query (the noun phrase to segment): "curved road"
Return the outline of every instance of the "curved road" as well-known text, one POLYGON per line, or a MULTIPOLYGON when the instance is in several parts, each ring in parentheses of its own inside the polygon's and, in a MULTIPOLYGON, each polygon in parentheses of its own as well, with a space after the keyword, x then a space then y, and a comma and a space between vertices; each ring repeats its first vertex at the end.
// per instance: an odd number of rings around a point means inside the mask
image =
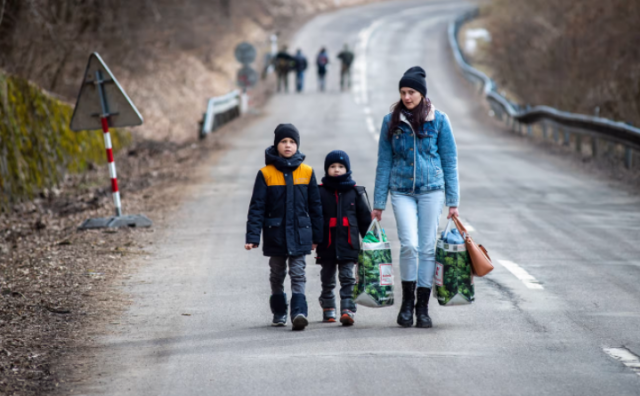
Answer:
MULTIPOLYGON (((314 67, 310 67, 306 94, 281 94, 269 101, 264 114, 231 139, 229 149, 210 170, 210 182, 197 188, 197 194, 179 211, 174 229, 164 232, 151 253, 152 257, 123 288, 136 298, 113 335, 104 340, 95 361, 101 376, 74 389, 86 395, 387 395, 640 395, 640 366, 634 372, 634 356, 640 353, 640 199, 507 133, 487 116, 478 96, 463 82, 453 64, 446 40, 447 23, 470 4, 454 0, 393 2, 342 10, 313 19, 297 35, 290 48, 301 47, 312 60, 320 46, 327 45, 333 65, 329 72, 329 92, 316 93, 314 67), (477 302, 472 306, 444 308, 431 304, 435 329, 402 329, 394 325, 398 307, 376 310, 360 307, 353 329, 320 323, 319 269, 309 256, 307 270, 311 325, 303 332, 270 327, 268 265, 260 251, 243 251, 246 214, 255 174, 263 164, 263 149, 272 142, 275 125, 290 121, 301 130, 301 148, 320 179, 325 154, 335 148, 349 152, 355 179, 372 193, 380 122, 397 96, 397 82, 405 69, 420 64, 427 70, 429 94, 435 106, 450 115, 459 149, 463 221, 473 227, 475 238, 489 248, 497 268, 488 277, 476 280, 477 302), (357 47, 353 92, 339 93, 336 54, 345 41, 357 47), (610 354, 626 357, 626 362, 614 359, 610 354)), ((387 210, 382 219, 392 241, 397 241, 392 213, 387 210)), ((394 259, 397 264, 398 244, 394 243, 394 259)))

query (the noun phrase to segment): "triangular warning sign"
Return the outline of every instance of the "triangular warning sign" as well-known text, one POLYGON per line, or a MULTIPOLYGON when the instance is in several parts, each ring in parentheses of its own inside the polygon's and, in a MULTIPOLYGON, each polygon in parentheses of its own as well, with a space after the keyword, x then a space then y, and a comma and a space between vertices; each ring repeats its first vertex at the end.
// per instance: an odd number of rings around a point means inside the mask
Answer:
POLYGON ((109 127, 121 127, 141 125, 144 120, 133 103, 119 84, 107 66, 96 51, 90 56, 69 128, 75 131, 102 129, 101 118, 106 111, 109 116, 109 127))

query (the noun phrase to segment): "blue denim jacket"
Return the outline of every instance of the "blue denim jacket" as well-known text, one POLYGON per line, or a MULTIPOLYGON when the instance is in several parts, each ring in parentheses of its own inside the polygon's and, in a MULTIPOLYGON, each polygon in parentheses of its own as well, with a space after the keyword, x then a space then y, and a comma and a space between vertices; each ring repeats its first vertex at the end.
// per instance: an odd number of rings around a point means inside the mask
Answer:
POLYGON ((391 113, 384 117, 380 134, 374 196, 374 209, 385 210, 387 197, 389 191, 405 194, 419 194, 440 189, 445 189, 446 207, 457 207, 459 203, 459 188, 457 158, 457 148, 448 116, 444 113, 433 109, 425 124, 426 137, 422 139, 416 136, 409 122, 401 115, 402 122, 389 141, 387 132, 391 119, 391 113))

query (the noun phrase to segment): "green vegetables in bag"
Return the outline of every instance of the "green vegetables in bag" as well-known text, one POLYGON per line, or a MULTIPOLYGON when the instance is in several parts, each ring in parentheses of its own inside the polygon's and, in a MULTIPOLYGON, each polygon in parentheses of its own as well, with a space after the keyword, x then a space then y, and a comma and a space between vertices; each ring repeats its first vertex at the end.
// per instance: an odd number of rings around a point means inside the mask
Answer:
POLYGON ((372 307, 383 307, 393 305, 393 275, 391 251, 384 231, 376 220, 374 220, 362 241, 361 249, 359 253, 357 272, 357 282, 354 288, 354 299, 357 304, 372 307))
POLYGON ((470 261, 468 253, 463 245, 454 245, 444 244, 439 240, 436 252, 436 286, 434 291, 440 305, 454 305, 469 304, 475 300, 475 293, 472 273, 470 261), (461 246, 461 249, 454 248, 454 246, 461 246))

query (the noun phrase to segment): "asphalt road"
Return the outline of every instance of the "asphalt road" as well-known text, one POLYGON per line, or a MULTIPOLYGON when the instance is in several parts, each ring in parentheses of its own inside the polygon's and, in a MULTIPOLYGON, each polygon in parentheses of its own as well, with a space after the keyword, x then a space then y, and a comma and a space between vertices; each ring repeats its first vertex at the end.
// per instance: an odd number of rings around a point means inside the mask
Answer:
MULTIPOLYGON (((327 46, 334 65, 329 72, 329 91, 318 94, 312 66, 306 94, 282 94, 273 98, 259 118, 230 141, 230 148, 210 170, 210 181, 196 188, 193 196, 176 214, 174 228, 161 234, 149 259, 122 289, 136 298, 95 359, 102 374, 75 390, 88 395, 384 395, 640 395, 640 376, 632 368, 634 356, 640 353, 640 198, 600 178, 590 175, 508 133, 487 116, 478 96, 463 82, 453 64, 446 40, 446 24, 469 4, 453 1, 393 2, 343 10, 315 18, 302 28, 290 48, 301 47, 312 59, 322 44, 327 46), (301 130, 301 150, 321 177, 324 155, 335 148, 349 152, 356 181, 373 192, 378 134, 381 120, 397 97, 397 83, 405 69, 421 64, 428 72, 429 95, 436 107, 449 114, 460 153, 461 215, 477 240, 488 247, 497 265, 494 273, 476 281, 477 303, 462 307, 431 306, 434 329, 399 328, 395 323, 398 308, 372 309, 360 307, 354 328, 321 323, 321 310, 316 302, 320 287, 319 269, 309 256, 307 296, 310 303, 310 326, 302 332, 270 327, 268 264, 260 251, 243 251, 246 214, 254 178, 263 161, 263 151, 272 141, 275 125, 292 121, 301 130), (345 41, 358 47, 353 92, 339 92, 336 54, 345 41), (605 348, 627 348, 627 365, 606 353, 605 348)), ((399 249, 391 210, 383 213, 383 223, 393 242, 395 264, 399 249)))

